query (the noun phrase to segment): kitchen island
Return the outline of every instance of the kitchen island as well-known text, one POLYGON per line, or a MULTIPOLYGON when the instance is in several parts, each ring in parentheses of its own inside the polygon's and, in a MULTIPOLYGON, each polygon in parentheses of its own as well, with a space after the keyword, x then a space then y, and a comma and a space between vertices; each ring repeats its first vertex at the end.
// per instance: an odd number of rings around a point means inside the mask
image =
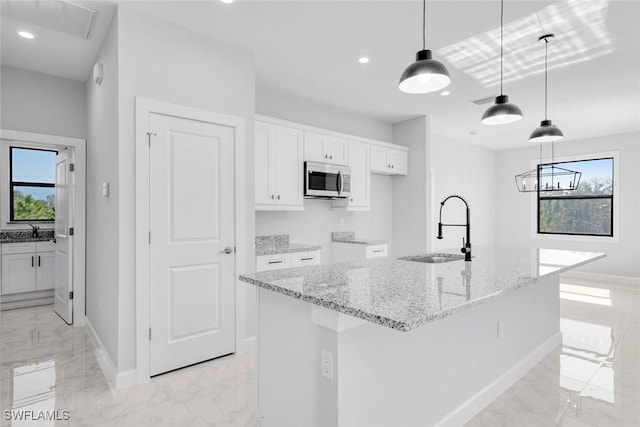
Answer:
POLYGON ((605 254, 543 249, 476 247, 472 262, 466 262, 453 253, 441 254, 453 261, 432 264, 414 261, 417 257, 383 259, 272 271, 241 276, 240 280, 258 286, 259 321, 257 355, 259 412, 263 417, 263 426, 400 426, 462 425, 528 371, 561 342, 559 326, 559 274, 603 257, 605 254))

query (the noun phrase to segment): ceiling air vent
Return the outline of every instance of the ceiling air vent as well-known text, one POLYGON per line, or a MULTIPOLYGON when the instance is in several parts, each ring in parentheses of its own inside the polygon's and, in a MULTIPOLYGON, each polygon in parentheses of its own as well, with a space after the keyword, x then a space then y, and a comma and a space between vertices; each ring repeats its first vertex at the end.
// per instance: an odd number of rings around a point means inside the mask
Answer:
POLYGON ((96 10, 65 0, 25 0, 23 1, 15 1, 3 2, 2 12, 8 16, 15 19, 44 27, 56 31, 70 35, 87 39, 91 36, 91 34, 97 14, 96 10))
POLYGON ((487 104, 493 102, 495 99, 496 95, 492 95, 487 97, 473 100, 469 101, 475 104, 480 106, 481 105, 487 104))

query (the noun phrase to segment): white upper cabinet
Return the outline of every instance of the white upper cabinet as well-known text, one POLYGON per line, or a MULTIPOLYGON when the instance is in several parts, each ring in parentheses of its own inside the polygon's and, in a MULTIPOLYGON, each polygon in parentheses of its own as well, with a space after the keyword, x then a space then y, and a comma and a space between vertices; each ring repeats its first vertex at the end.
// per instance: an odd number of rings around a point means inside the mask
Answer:
POLYGON ((303 131, 278 125, 260 122, 256 122, 255 131, 255 196, 256 210, 303 210, 303 131))
POLYGON ((371 172, 373 173, 389 175, 407 175, 408 171, 407 162, 407 151, 382 146, 372 145, 371 148, 371 172))
POLYGON ((348 164, 348 152, 349 142, 347 139, 306 131, 304 134, 304 161, 311 161, 340 164, 348 164))
POLYGON ((348 152, 349 165, 351 169, 351 179, 350 184, 351 196, 346 199, 336 200, 331 203, 334 208, 346 208, 346 210, 359 211, 366 211, 370 210, 370 190, 371 185, 370 164, 370 145, 365 143, 354 141, 349 141, 348 152))

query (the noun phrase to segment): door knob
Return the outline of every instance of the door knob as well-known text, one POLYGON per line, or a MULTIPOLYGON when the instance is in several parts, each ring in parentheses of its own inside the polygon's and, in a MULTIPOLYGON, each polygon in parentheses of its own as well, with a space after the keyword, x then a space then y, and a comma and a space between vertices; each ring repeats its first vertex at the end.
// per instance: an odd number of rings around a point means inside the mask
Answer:
POLYGON ((223 249, 225 250, 218 252, 221 254, 231 254, 233 252, 233 248, 229 246, 228 246, 223 249))

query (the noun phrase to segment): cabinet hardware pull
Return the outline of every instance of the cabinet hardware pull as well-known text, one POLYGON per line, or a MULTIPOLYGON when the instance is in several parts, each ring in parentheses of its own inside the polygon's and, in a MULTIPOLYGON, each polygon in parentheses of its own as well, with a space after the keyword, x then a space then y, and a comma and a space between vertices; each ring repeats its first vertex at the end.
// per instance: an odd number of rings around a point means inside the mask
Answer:
POLYGON ((34 266, 34 256, 31 256, 31 262, 33 268, 34 266))
POLYGON ((279 195, 277 195, 277 200, 280 200, 281 196, 279 195))
POLYGON ((331 159, 333 159, 333 156, 331 155, 328 157, 331 159))
POLYGON ((41 265, 41 257, 39 254, 38 259, 38 267, 42 266, 41 265))
POLYGON ((306 258, 301 258, 301 261, 305 261, 312 260, 315 258, 313 257, 308 257, 306 258))
POLYGON ((372 252, 377 253, 383 252, 383 250, 375 250, 372 252))
POLYGON ((269 261, 268 264, 276 264, 283 263, 283 260, 280 260, 276 261, 269 261))

